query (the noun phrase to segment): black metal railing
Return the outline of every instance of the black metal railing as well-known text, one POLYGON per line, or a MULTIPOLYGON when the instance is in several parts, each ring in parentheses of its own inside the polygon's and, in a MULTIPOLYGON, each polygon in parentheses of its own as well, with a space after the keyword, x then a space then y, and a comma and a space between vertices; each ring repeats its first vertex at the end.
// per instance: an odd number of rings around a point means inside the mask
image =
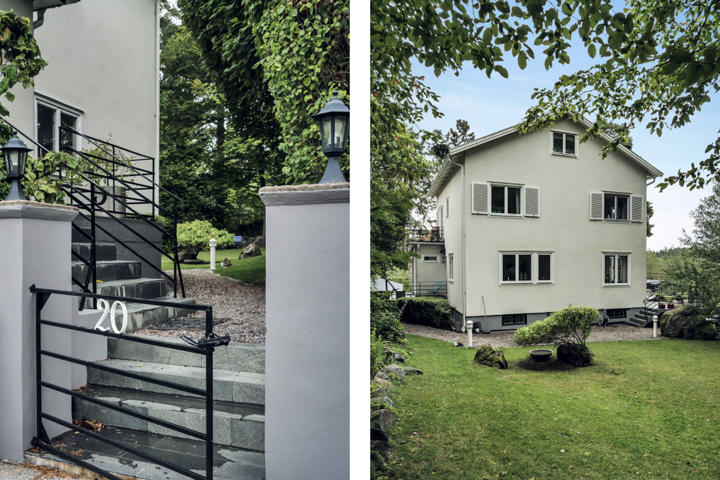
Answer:
POLYGON ((406 295, 410 295, 416 297, 436 297, 447 298, 447 281, 438 281, 436 282, 423 282, 413 283, 409 285, 404 285, 406 295))
POLYGON ((215 348, 228 345, 229 337, 219 337, 213 333, 212 306, 189 304, 182 307, 206 312, 205 338, 197 341, 182 337, 189 345, 180 345, 154 340, 150 337, 132 336, 101 331, 75 325, 55 322, 42 317, 42 310, 52 294, 110 301, 130 302, 150 305, 176 308, 178 304, 171 302, 119 297, 39 288, 32 285, 29 290, 35 295, 36 387, 36 402, 37 434, 33 441, 33 445, 113 480, 121 479, 97 466, 86 462, 54 446, 43 425, 43 420, 47 420, 161 466, 196 480, 213 480, 213 353, 215 348), (189 394, 204 397, 206 406, 206 420, 204 433, 187 428, 97 399, 43 380, 42 373, 42 357, 47 357, 159 385, 189 394), (136 449, 74 425, 43 411, 43 387, 85 401, 174 430, 205 442, 205 452, 206 472, 203 476, 146 453, 140 448, 136 449), (89 334, 122 339, 128 341, 177 350, 205 356, 205 386, 204 390, 129 372, 53 352, 42 348, 42 327, 59 328, 89 334))
POLYGON ((416 229, 412 229, 408 231, 408 235, 411 241, 420 242, 437 242, 439 243, 444 242, 444 238, 443 227, 430 227, 432 228, 416 229))
MULTIPOLYGON (((81 133, 71 127, 60 126, 58 131, 70 133, 74 145, 76 136, 83 139, 103 156, 79 150, 70 145, 64 145, 60 149, 86 162, 87 169, 68 177, 67 173, 68 165, 63 162, 57 174, 71 206, 78 207, 80 216, 90 224, 90 235, 73 222, 73 228, 88 240, 90 247, 90 258, 85 258, 73 251, 73 257, 89 267, 84 283, 74 278, 73 283, 81 288, 83 292, 97 294, 96 272, 97 266, 96 254, 97 230, 101 231, 165 278, 172 284, 174 297, 178 297, 178 289, 185 298, 185 291, 179 261, 177 229, 179 215, 186 209, 182 200, 155 182, 154 159, 81 133), (97 222, 98 213, 102 213, 130 232, 132 238, 141 240, 173 262, 173 276, 169 275, 147 258, 97 222), (122 219, 129 218, 146 223, 172 241, 173 251, 168 253, 153 243, 122 219), (156 190, 169 196, 173 204, 172 210, 161 207, 156 196, 156 190), (154 221, 157 213, 172 219, 172 227, 166 228, 154 221), (150 169, 138 167, 135 163, 150 161, 150 169), (119 194, 118 186, 124 190, 119 194), (133 155, 130 159, 126 154, 133 155)), ((1 116, 0 121, 4 122, 24 138, 37 147, 40 155, 50 153, 48 149, 29 137, 1 116)))

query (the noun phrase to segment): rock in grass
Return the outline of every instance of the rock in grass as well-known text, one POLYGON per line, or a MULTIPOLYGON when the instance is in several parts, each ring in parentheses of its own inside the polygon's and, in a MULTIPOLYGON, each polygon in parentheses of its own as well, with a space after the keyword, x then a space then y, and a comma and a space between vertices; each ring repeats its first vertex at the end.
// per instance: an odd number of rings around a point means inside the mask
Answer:
POLYGON ((410 366, 406 367, 402 367, 406 375, 422 375, 423 371, 414 367, 408 367, 410 366))
POLYGON ((394 386, 391 382, 382 378, 378 377, 376 376, 372 381, 371 383, 379 385, 381 388, 377 390, 375 391, 379 393, 382 389, 385 392, 394 386))
POLYGON ((393 425, 396 421, 397 417, 396 413, 390 410, 384 409, 374 412, 371 416, 371 426, 375 426, 386 432, 388 431, 389 427, 393 425))
POLYGON ((405 363, 405 357, 398 353, 394 353, 393 355, 393 359, 398 362, 401 363, 405 363))
POLYGON ((458 340, 454 345, 456 347, 464 347, 465 345, 463 341, 462 340, 458 340))
POLYGON ((382 371, 377 371, 374 377, 375 380, 379 380, 378 379, 386 381, 390 381, 390 378, 386 372, 382 371))
POLYGON ((399 365, 392 364, 384 367, 383 371, 393 380, 393 375, 400 381, 406 381, 406 376, 404 370, 399 365))
POLYGON ((501 349, 494 349, 490 344, 485 344, 480 346, 479 346, 473 361, 479 364, 495 368, 506 369, 508 368, 508 364, 501 349))
POLYGON ((261 256, 262 254, 260 247, 253 243, 244 249, 242 251, 238 259, 253 258, 251 257, 261 256))
POLYGON ((394 407, 394 403, 389 397, 385 396, 376 396, 372 398, 373 401, 392 407, 394 407))

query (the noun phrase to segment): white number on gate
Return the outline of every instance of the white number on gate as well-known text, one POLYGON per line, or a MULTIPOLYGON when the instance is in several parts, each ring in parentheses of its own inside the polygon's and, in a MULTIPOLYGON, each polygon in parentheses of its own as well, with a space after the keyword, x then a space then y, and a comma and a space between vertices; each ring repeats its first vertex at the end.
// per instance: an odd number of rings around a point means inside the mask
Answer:
POLYGON ((119 301, 114 302, 110 309, 108 302, 104 299, 99 299, 98 304, 99 308, 104 310, 103 314, 95 327, 95 330, 99 330, 104 332, 111 329, 100 326, 108 315, 108 311, 110 314, 110 322, 112 329, 116 334, 120 334, 124 333, 127 327, 128 319, 127 309, 125 304, 119 301), (121 307, 123 320, 122 324, 122 328, 118 330, 116 323, 116 309, 118 305, 121 307))

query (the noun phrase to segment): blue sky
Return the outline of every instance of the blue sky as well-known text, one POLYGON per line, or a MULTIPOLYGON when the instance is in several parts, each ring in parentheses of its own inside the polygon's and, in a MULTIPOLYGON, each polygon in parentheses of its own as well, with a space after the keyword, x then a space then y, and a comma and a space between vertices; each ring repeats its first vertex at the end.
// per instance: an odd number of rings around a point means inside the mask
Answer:
MULTIPOLYGON (((548 88, 563 74, 569 74, 583 68, 587 68, 595 63, 582 48, 573 48, 570 53, 572 64, 561 66, 556 64, 548 71, 543 67, 544 58, 539 47, 533 47, 537 60, 530 60, 525 70, 521 70, 512 56, 507 53, 508 57, 503 64, 509 72, 509 78, 505 79, 496 73, 489 80, 484 72, 473 69, 471 64, 467 62, 459 76, 448 72, 436 78, 432 71, 414 62, 414 73, 426 76, 427 84, 441 97, 438 106, 445 116, 437 120, 429 114, 418 126, 427 130, 440 129, 444 132, 454 127, 456 119, 466 119, 477 138, 511 126, 519 122, 533 102, 531 98, 534 88, 548 88)), ((711 95, 712 101, 692 118, 692 122, 681 129, 663 131, 663 136, 659 138, 643 128, 637 128, 631 133, 634 143, 633 150, 666 174, 676 173, 680 168, 686 169, 693 162, 697 163, 705 158, 704 149, 717 137, 720 126, 720 94, 711 95)), ((653 236, 648 239, 648 248, 654 250, 679 244, 678 240, 684 229, 691 232, 693 224, 689 214, 698 204, 700 199, 711 193, 711 187, 694 191, 678 186, 671 186, 662 193, 652 185, 648 190, 648 200, 653 203, 655 214, 651 221, 654 225, 653 236)))

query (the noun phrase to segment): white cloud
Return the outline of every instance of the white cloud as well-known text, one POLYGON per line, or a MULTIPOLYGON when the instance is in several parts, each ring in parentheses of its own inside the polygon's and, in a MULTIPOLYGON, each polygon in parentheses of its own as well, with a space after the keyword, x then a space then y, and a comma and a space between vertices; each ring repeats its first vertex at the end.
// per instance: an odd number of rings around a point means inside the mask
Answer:
POLYGON ((654 214, 650 222, 654 224, 652 237, 647 239, 647 248, 656 251, 665 247, 678 246, 683 229, 691 233, 693 226, 693 220, 688 214, 698 206, 701 199, 712 194, 712 186, 707 186, 703 189, 698 189, 691 191, 687 188, 674 185, 669 187, 662 193, 653 186, 648 187, 648 200, 653 204, 654 214))

